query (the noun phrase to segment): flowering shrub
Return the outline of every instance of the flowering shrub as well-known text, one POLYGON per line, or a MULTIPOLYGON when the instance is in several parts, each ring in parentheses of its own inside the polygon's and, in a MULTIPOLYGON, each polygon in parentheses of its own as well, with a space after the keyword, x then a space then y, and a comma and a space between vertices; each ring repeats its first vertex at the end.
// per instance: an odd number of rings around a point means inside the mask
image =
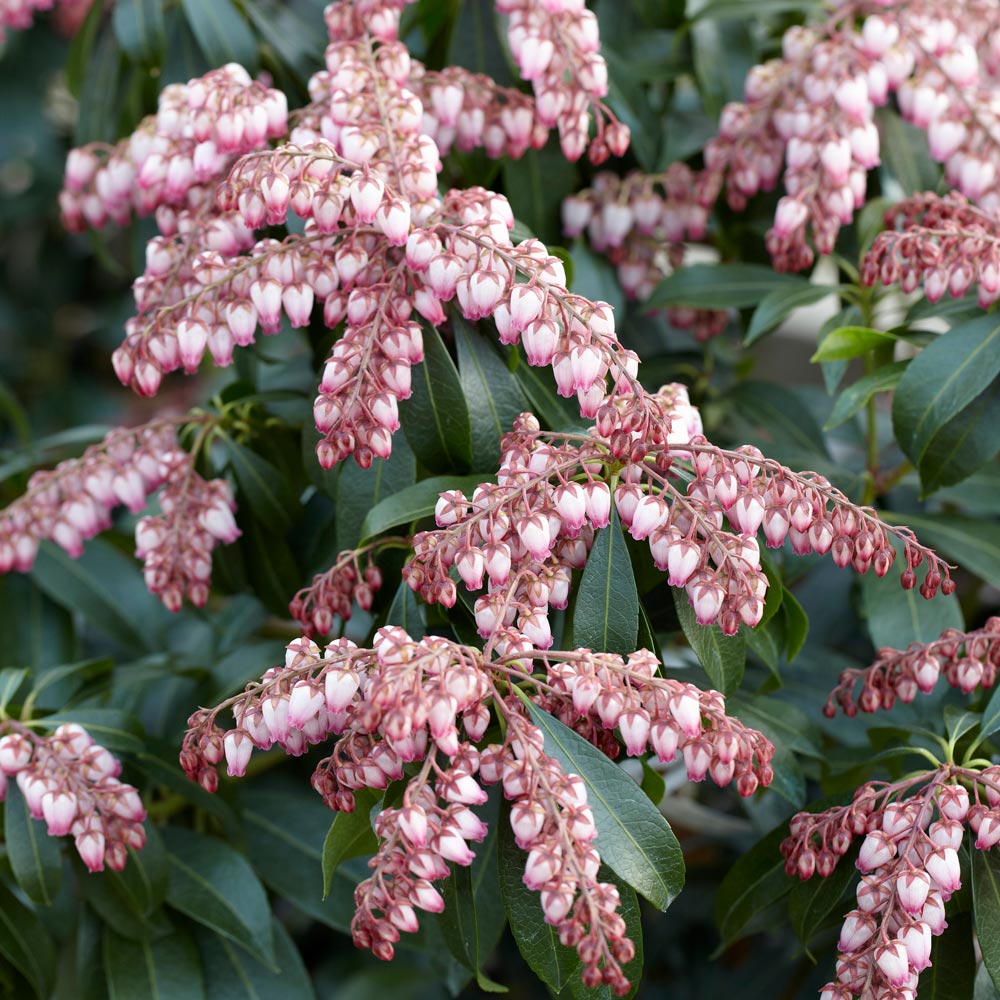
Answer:
MULTIPOLYGON (((6 804, 0 947, 12 983, 38 995, 175 995, 312 996, 348 975, 361 996, 385 987, 381 959, 412 989, 632 996, 667 970, 675 983, 750 974, 769 995, 909 1000, 932 966, 934 994, 989 996, 999 978, 1000 771, 993 758, 1000 721, 996 501, 998 334, 995 69, 1000 65, 995 3, 852 3, 748 25, 714 4, 686 11, 569 0, 469 0, 456 10, 389 0, 280 5, 119 0, 90 6, 66 58, 80 107, 57 203, 62 225, 113 263, 142 248, 111 360, 122 424, 31 440, 17 402, 0 519, 0 585, 11 639, 0 676, 0 767, 6 804), (712 888, 721 962, 697 954, 644 956, 643 924, 705 936, 704 914, 670 907, 684 887, 686 863, 712 888), (820 326, 813 361, 824 392, 746 378, 759 341, 781 325, 789 351, 820 326), (714 59, 730 44, 744 66, 743 96, 721 91, 714 59), (768 921, 772 934, 749 951, 732 946, 768 921), (807 964, 773 917, 786 909, 807 964), (689 263, 695 242, 710 245, 718 263, 689 263), (60 838, 74 836, 73 878, 65 874, 60 838), (336 947, 339 931, 373 962, 336 947), (821 322, 796 310, 823 301, 821 322)), ((20 31, 47 5, 0 1, 0 25, 20 31)), ((38 28, 9 40, 3 59, 29 54, 38 28)))

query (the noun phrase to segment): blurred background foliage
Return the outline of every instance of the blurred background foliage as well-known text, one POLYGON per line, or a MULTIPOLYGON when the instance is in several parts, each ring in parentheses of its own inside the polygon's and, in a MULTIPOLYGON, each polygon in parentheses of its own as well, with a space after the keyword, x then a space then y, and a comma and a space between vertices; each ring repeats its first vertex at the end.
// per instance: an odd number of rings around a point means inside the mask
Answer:
MULTIPOLYGON (((202 964, 208 995, 365 998, 391 991, 400 999, 483 994, 449 952, 434 921, 387 967, 353 950, 347 936, 352 882, 365 868, 357 858, 338 870, 329 899, 320 901, 320 856, 331 817, 308 787, 308 765, 268 756, 254 781, 226 782, 213 800, 185 781, 175 763, 184 720, 196 704, 212 704, 278 659, 288 627, 277 618, 289 596, 350 537, 373 498, 352 465, 332 488, 290 432, 267 437, 262 410, 249 410, 247 443, 300 484, 311 481, 318 491, 296 523, 278 527, 241 513, 245 539, 222 557, 215 578, 231 596, 205 613, 188 609, 171 618, 145 590, 130 554, 129 518, 75 564, 48 551, 30 578, 0 578, 0 667, 30 667, 41 677, 60 663, 86 662, 86 669, 48 688, 40 708, 107 712, 108 747, 132 750, 143 732, 146 747, 130 758, 127 775, 144 789, 152 819, 219 833, 230 844, 226 872, 265 885, 273 906, 281 981, 237 946, 239 927, 207 933, 169 878, 162 848, 129 862, 150 877, 144 889, 118 875, 79 879, 52 858, 53 906, 37 906, 17 887, 8 913, 22 908, 41 949, 57 948, 53 967, 33 974, 0 927, 0 996, 53 991, 63 997, 140 996, 118 990, 141 961, 163 970, 202 964)), ((72 38, 43 16, 31 30, 9 35, 0 59, 0 502, 15 498, 32 468, 78 452, 111 424, 138 422, 153 411, 115 381, 109 360, 131 308, 130 280, 139 272, 150 223, 88 236, 69 236, 60 228, 56 199, 70 146, 124 135, 153 110, 160 88, 233 59, 274 80, 295 106, 305 101, 305 81, 322 61, 325 34, 319 0, 120 0, 94 4, 72 38)), ((819 711, 842 666, 866 664, 882 643, 900 647, 963 621, 973 628, 996 606, 1000 581, 996 463, 921 507, 916 480, 904 477, 879 503, 913 522, 935 511, 924 538, 966 566, 958 596, 916 606, 891 576, 883 582, 836 569, 829 560, 771 558, 786 587, 784 612, 749 642, 749 665, 731 709, 778 744, 776 788, 746 804, 716 789, 693 792, 667 774, 667 811, 685 850, 688 886, 666 914, 645 913, 643 997, 807 998, 827 979, 845 885, 798 887, 756 861, 717 890, 736 858, 794 811, 825 795, 849 793, 872 750, 906 725, 939 718, 943 695, 896 708, 892 717, 826 720, 819 711), (743 890, 760 889, 752 907, 743 890)), ((615 304, 622 340, 644 358, 647 382, 686 381, 717 443, 757 443, 771 456, 800 469, 816 469, 857 499, 864 489, 864 427, 857 416, 825 431, 846 361, 808 366, 823 321, 802 320, 748 350, 740 343, 758 302, 773 285, 764 269, 724 335, 702 346, 640 305, 625 302, 611 265, 579 242, 566 248, 574 291, 615 304)), ((747 69, 779 51, 781 32, 818 6, 793 0, 596 0, 611 83, 609 103, 634 134, 629 156, 603 169, 659 171, 678 158, 695 164, 725 102, 739 98, 747 69)), ((552 143, 513 162, 455 153, 445 162, 445 183, 488 185, 508 195, 518 221, 551 245, 560 246, 559 201, 590 182, 592 167, 567 163, 552 143)), ((431 67, 460 64, 514 86, 517 80, 489 0, 420 0, 405 11, 403 39, 431 67)), ((237 400, 250 383, 311 391, 310 359, 319 337, 287 333, 251 350, 234 370, 167 380, 156 405, 180 410, 221 390, 237 400)), ((941 180, 926 152, 890 109, 888 126, 897 137, 870 192, 891 197, 941 180)), ((765 195, 739 217, 719 208, 710 238, 723 259, 767 265, 763 242, 775 201, 765 195)), ((643 596, 670 667, 707 686, 691 652, 671 639, 680 629, 666 586, 643 596)), ((506 935, 486 971, 518 997, 546 995, 506 935)), ((889 414, 878 410, 876 430, 889 466, 895 463, 889 414)), ((371 614, 351 623, 360 633, 384 615, 396 591, 390 585, 371 614)), ((843 255, 856 262, 865 221, 842 235, 843 255)), ((179 971, 164 996, 200 996, 179 971)), ((694 297, 715 305, 725 282, 709 280, 694 297)), ((15 886, 6 848, 0 877, 15 886)), ((406 461, 401 440, 394 467, 406 461)))

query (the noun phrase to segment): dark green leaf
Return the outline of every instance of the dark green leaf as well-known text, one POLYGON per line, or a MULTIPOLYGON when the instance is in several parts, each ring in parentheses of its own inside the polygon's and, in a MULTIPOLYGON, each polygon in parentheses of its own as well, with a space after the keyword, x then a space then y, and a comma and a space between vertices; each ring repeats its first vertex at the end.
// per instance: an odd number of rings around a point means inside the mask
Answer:
POLYGON ((66 661, 76 655, 71 614, 59 604, 53 601, 29 578, 13 574, 0 578, 0 632, 5 638, 0 650, 0 666, 29 666, 37 677, 46 668, 66 661))
POLYGON ((433 514, 438 499, 441 493, 448 490, 457 490, 470 494, 482 481, 482 476, 437 476, 426 479, 393 493, 370 510, 359 528, 360 541, 366 541, 391 529, 399 527, 433 514))
POLYGON ((598 834, 596 845, 604 861, 622 879, 660 909, 666 909, 684 886, 684 859, 679 845, 667 821, 636 784, 618 767, 587 741, 547 713, 525 699, 528 710, 545 737, 545 752, 558 760, 564 772, 578 774, 584 781, 598 834))
POLYGON ((289 598, 302 583, 302 575, 285 534, 271 531, 254 516, 244 516, 239 519, 244 532, 240 548, 243 555, 247 579, 255 595, 272 613, 283 617, 287 616, 289 598))
POLYGON ((980 943, 984 962, 996 988, 1000 991, 1000 852, 974 849, 972 853, 973 903, 976 935, 980 943))
POLYGON ((447 64, 462 66, 477 73, 484 73, 502 85, 512 85, 514 81, 503 53, 503 48, 497 33, 494 6, 487 0, 464 0, 457 8, 457 14, 452 27, 446 60, 447 64))
POLYGON ((909 196, 936 188, 942 171, 930 158, 925 132, 906 122, 894 111, 887 108, 881 108, 876 111, 876 121, 880 134, 880 149, 884 168, 901 186, 905 195, 909 196))
POLYGON ((661 281, 646 303, 647 308, 656 309, 672 306, 683 306, 720 309, 756 306, 771 292, 802 287, 807 283, 799 276, 777 273, 770 266, 754 264, 696 264, 679 269, 661 281))
POLYGON ((838 286, 817 285, 811 284, 772 290, 763 297, 754 312, 744 338, 744 345, 749 346, 779 326, 793 311, 816 303, 838 291, 838 286))
POLYGON ((628 655, 636 650, 639 616, 639 601, 632 567, 617 511, 613 506, 611 523, 597 533, 580 582, 573 612, 574 643, 598 651, 628 655))
POLYGON ((75 143, 81 145, 96 141, 113 142, 118 138, 117 129, 118 94, 121 76, 122 55, 115 35, 111 31, 99 34, 91 59, 87 64, 81 87, 75 133, 75 143))
POLYGON ((414 592, 405 582, 401 582, 397 590, 386 616, 386 624, 401 626, 414 640, 422 639, 426 634, 426 627, 424 613, 424 606, 420 604, 414 592))
POLYGON ((740 382, 727 392, 725 399, 734 409, 737 416, 751 428, 758 429, 758 436, 764 438, 768 456, 780 458, 779 448, 783 454, 792 451, 796 457, 805 454, 813 456, 813 465, 828 454, 822 432, 814 416, 796 393, 778 384, 754 380, 740 382))
POLYGON ((893 425, 898 441, 905 452, 919 468, 935 437, 950 420, 967 407, 988 388, 1000 372, 1000 319, 988 313, 942 334, 912 360, 898 383, 893 402, 893 425))
POLYGON ((15 782, 8 782, 5 804, 5 841, 8 858, 15 878, 22 889, 33 901, 47 906, 51 905, 59 888, 62 872, 62 857, 59 839, 48 836, 44 823, 31 818, 25 801, 15 782))
POLYGON ((214 934, 200 934, 197 939, 206 980, 206 995, 213 1000, 271 1000, 276 997, 285 1000, 313 1000, 315 994, 307 971, 297 948, 281 922, 272 917, 272 928, 278 972, 273 971, 224 938, 214 934))
POLYGON ((788 662, 794 661, 805 643, 809 629, 809 619, 801 604, 787 588, 783 588, 783 597, 781 605, 781 611, 784 623, 786 655, 788 662))
POLYGON ((746 662, 746 642, 742 635, 725 636, 717 625, 705 626, 699 625, 684 591, 672 587, 675 608, 685 636, 715 688, 727 696, 739 688, 746 662))
POLYGON ((28 668, 11 668, 0 669, 0 712, 5 711, 9 703, 15 698, 27 679, 30 672, 28 668))
POLYGON ((261 954, 272 967, 275 961, 270 922, 270 909, 265 892, 245 857, 219 840, 176 827, 168 827, 164 832, 171 870, 167 901, 179 911, 248 949, 254 955, 261 954))
POLYGON ((857 874, 852 858, 842 857, 832 875, 826 878, 815 875, 807 881, 794 883, 789 896, 788 907, 789 920, 803 946, 808 947, 810 941, 837 906, 857 874))
POLYGON ((486 342, 481 331, 456 313, 452 320, 458 355, 460 381, 468 409, 471 430, 473 460, 475 467, 493 472, 500 463, 500 438, 510 431, 516 418, 529 407, 517 380, 507 367, 494 346, 486 342))
POLYGON ((136 563, 104 540, 95 539, 88 542, 85 552, 79 559, 72 559, 61 549, 48 542, 41 546, 31 576, 41 589, 56 602, 81 615, 92 625, 134 652, 151 652, 161 648, 165 627, 171 616, 156 597, 148 592, 136 563))
POLYGON ((230 466, 235 474, 240 491, 257 517, 268 529, 280 533, 288 528, 299 510, 298 500, 284 474, 259 454, 231 439, 227 439, 230 466))
MULTIPOLYGON (((936 638, 947 628, 963 628, 963 622, 961 610, 956 596, 940 594, 928 601, 921 596, 918 588, 904 590, 893 572, 880 579, 870 572, 861 577, 862 604, 867 621, 868 632, 875 647, 888 646, 902 650, 911 642, 927 643, 936 638)), ((897 548, 897 563, 903 562, 899 546, 897 548)))
POLYGON ((867 327, 857 326, 836 328, 826 335, 810 360, 815 362, 850 359, 861 356, 872 350, 894 344, 898 338, 886 332, 867 327))
POLYGON ((458 372, 437 330, 428 324, 423 326, 424 361, 412 369, 412 396, 400 409, 401 424, 408 442, 421 463, 434 472, 465 472, 473 465, 473 451, 470 418, 458 372))
POLYGON ((502 170, 503 188, 511 204, 515 217, 530 227, 533 235, 547 243, 559 243, 561 235, 560 205, 565 198, 579 187, 578 169, 562 155, 557 139, 553 139, 540 150, 530 149, 518 159, 505 158, 502 170))
POLYGON ((972 1000, 998 1000, 999 994, 990 977, 989 971, 985 963, 981 963, 977 970, 974 983, 974 988, 972 1000))
POLYGON ((976 976, 976 961, 971 914, 967 912, 951 914, 943 934, 932 939, 930 967, 920 975, 920 1000, 969 1000, 973 993, 976 976))
POLYGON ((0 883, 0 954, 22 973, 40 1000, 50 997, 56 967, 56 952, 51 937, 33 910, 21 903, 6 886, 0 883))
POLYGON ((300 14, 293 6, 279 0, 244 0, 244 6, 262 39, 273 47, 287 68, 304 76, 308 67, 321 60, 323 52, 323 39, 321 34, 315 31, 315 25, 300 14))
POLYGON ((342 861, 358 856, 374 854, 379 844, 372 825, 371 811, 382 802, 383 793, 369 788, 355 793, 355 807, 353 813, 340 812, 335 815, 323 844, 322 855, 323 898, 328 897, 335 872, 342 861))
POLYGON ((211 4, 200 0, 181 0, 186 19, 206 60, 214 66, 232 62, 238 63, 251 72, 256 68, 257 56, 256 42, 250 29, 230 0, 212 0, 211 4))
POLYGON ((109 1000, 198 1000, 206 996, 198 952, 189 932, 179 929, 159 938, 140 941, 128 940, 105 927, 103 939, 103 955, 109 1000))
POLYGON ((824 429, 829 430, 839 426, 860 411, 872 397, 880 393, 894 390, 910 361, 906 360, 891 363, 881 367, 870 375, 864 376, 843 391, 838 398, 824 429))
POLYGON ((780 843, 787 835, 787 826, 782 824, 740 857, 722 880, 715 897, 715 919, 724 947, 735 941, 753 918, 791 891, 793 883, 784 873, 784 861, 779 850, 780 843))
POLYGON ((165 34, 161 0, 119 0, 113 8, 112 21, 119 44, 133 61, 153 61, 163 53, 165 34))

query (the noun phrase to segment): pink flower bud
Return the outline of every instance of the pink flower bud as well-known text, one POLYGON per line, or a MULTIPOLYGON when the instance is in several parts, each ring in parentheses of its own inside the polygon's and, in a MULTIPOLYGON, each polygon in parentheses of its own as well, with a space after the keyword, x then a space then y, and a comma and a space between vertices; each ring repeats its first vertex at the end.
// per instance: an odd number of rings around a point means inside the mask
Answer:
POLYGON ((75 838, 75 846, 84 864, 90 872, 98 872, 104 869, 106 843, 104 834, 97 830, 87 830, 75 838))
POLYGON ((538 514, 534 514, 517 522, 517 532, 522 542, 528 550, 532 557, 541 561, 547 558, 551 547, 552 541, 548 518, 538 514))
POLYGON ((897 939, 875 949, 875 957, 876 963, 883 974, 892 986, 898 989, 906 984, 909 978, 909 964, 907 951, 903 943, 897 939))
POLYGON ((19 734, 8 734, 0 738, 0 768, 6 776, 13 776, 23 769, 28 763, 31 758, 32 750, 30 742, 24 737, 19 734))
POLYGON ((912 869, 903 872, 896 878, 895 885, 897 897, 904 910, 910 914, 918 914, 922 910, 931 886, 930 877, 923 871, 912 869))
POLYGON ((925 867, 927 872, 934 881, 942 896, 946 900, 961 887, 961 875, 958 855, 955 849, 947 847, 937 847, 925 858, 925 867))
POLYGON ((70 792, 47 791, 42 795, 41 803, 43 815, 48 827, 48 831, 51 836, 61 836, 68 833, 77 815, 78 805, 76 796, 70 792))
POLYGON ((869 916, 856 910, 848 913, 843 924, 838 944, 838 950, 845 954, 850 954, 862 948, 875 932, 875 921, 869 916))
POLYGON ((227 762, 227 773, 232 777, 238 777, 244 775, 251 756, 254 744, 249 735, 241 730, 233 730, 226 734, 223 741, 225 754, 227 762))
POLYGON ((884 831, 873 831, 866 836, 859 853, 856 866, 861 872, 870 872, 884 865, 896 855, 896 848, 894 843, 884 831))

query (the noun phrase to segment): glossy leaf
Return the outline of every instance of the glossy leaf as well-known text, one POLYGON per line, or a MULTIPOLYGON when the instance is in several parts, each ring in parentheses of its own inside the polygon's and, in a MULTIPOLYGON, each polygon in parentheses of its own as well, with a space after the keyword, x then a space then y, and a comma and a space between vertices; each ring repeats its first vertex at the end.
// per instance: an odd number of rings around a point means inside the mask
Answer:
POLYGON ((677 588, 672 588, 675 609, 683 631, 691 647, 715 688, 727 696, 739 688, 746 662, 746 641, 740 633, 727 637, 717 625, 705 626, 699 625, 685 592, 677 588))
POLYGON ((1000 855, 997 851, 972 849, 972 859, 973 904, 976 934, 980 944, 984 962, 996 987, 1000 991, 1000 855))
POLYGON ((451 319, 457 347, 459 379, 468 409, 471 433, 473 462, 476 467, 492 474, 500 464, 500 438, 512 429, 515 419, 529 407, 518 382, 493 345, 486 341, 482 333, 457 314, 451 319))
POLYGON ((426 479, 393 493, 370 510, 360 526, 360 540, 366 541, 382 533, 432 515, 441 493, 448 490, 459 490, 468 495, 482 482, 482 476, 437 476, 426 479))
POLYGON ((0 632, 5 638, 0 648, 0 666, 29 667, 37 677, 45 668, 68 661, 76 654, 71 612, 51 598, 29 578, 14 573, 0 578, 0 632))
POLYGON ((795 310, 812 305, 837 292, 839 286, 819 285, 810 283, 792 288, 778 288, 767 293, 760 301, 752 316, 744 337, 744 344, 748 347, 775 329, 789 317, 795 310))
POLYGON ((894 390, 910 362, 906 360, 891 363, 881 367, 871 374, 864 376, 843 391, 838 397, 830 416, 823 429, 830 430, 839 426, 855 415, 877 394, 894 390))
POLYGON ((639 613, 639 603, 633 570, 617 512, 613 507, 611 524, 597 532, 578 588, 573 615, 574 644, 598 651, 628 655, 636 649, 639 613))
POLYGON ((34 911, 21 903, 6 886, 0 883, 0 954, 6 959, 24 976, 36 995, 42 1000, 50 996, 56 967, 56 953, 52 939, 34 911))
POLYGON ((401 627, 415 640, 420 640, 427 634, 424 609, 413 590, 405 582, 401 582, 397 590, 386 616, 386 622, 401 627))
POLYGON ((125 939, 105 927, 102 948, 109 1000, 198 1000, 206 996, 197 948, 188 931, 177 929, 163 937, 140 941, 125 939))
POLYGON ((168 827, 163 831, 171 870, 167 901, 176 909, 247 949, 254 955, 260 955, 272 966, 275 960, 270 923, 270 909, 265 892, 245 857, 220 840, 176 827, 168 827))
POLYGON ((164 46, 165 32, 161 0, 120 0, 115 5, 112 12, 112 22, 119 44, 131 59, 138 61, 151 61, 161 54, 164 46))
POLYGON ((5 711, 10 702, 18 697, 18 693, 23 687, 30 673, 28 668, 11 668, 0 669, 0 712, 5 711))
POLYGON ((557 139, 553 138, 540 150, 530 149, 518 159, 505 158, 502 170, 504 189, 508 194, 516 218, 526 223, 536 237, 547 243, 559 243, 561 235, 560 207, 564 199, 579 188, 578 169, 562 155, 557 139))
POLYGON ((271 530, 277 532, 284 531, 292 524, 293 512, 300 510, 299 503, 284 474, 258 453, 229 438, 227 444, 230 465, 238 483, 241 497, 245 499, 259 520, 271 530))
POLYGON ((947 927, 942 935, 933 938, 930 959, 932 965, 921 974, 919 987, 921 1000, 969 1000, 975 988, 976 968, 976 957, 973 936, 972 918, 968 912, 949 915, 947 927))
POLYGON ((583 778, 598 833, 596 845, 604 862, 621 878, 661 910, 667 908, 684 885, 684 859, 679 845, 667 821, 636 784, 602 753, 576 733, 547 713, 525 700, 529 713, 544 735, 546 753, 558 760, 564 772, 578 774, 583 778))
POLYGON ((231 62, 239 63, 251 72, 257 67, 257 44, 250 29, 230 0, 212 0, 211 4, 199 0, 180 0, 188 24, 206 60, 213 65, 221 65, 231 62))
POLYGON ((433 472, 466 471, 473 465, 473 449, 470 416, 457 369, 437 330, 428 324, 423 325, 424 361, 412 369, 412 397, 400 407, 401 426, 410 446, 421 463, 433 472))
POLYGON ((868 327, 849 326, 835 329, 827 334, 810 360, 815 362, 852 359, 863 355, 869 351, 894 344, 898 338, 886 332, 868 327))
POLYGON ((199 934, 197 938, 205 979, 206 995, 213 1000, 268 1000, 279 997, 283 1000, 311 1000, 315 996, 312 984, 297 947, 280 921, 272 916, 272 933, 274 938, 276 963, 279 971, 273 971, 224 938, 214 934, 199 934))
POLYGON ((307 66, 321 60, 323 52, 322 38, 315 30, 314 24, 291 5, 279 0, 244 0, 244 7, 262 39, 273 47, 289 70, 304 73, 307 66))
POLYGON ((45 906, 51 905, 60 886, 62 873, 62 854, 59 839, 48 836, 45 822, 32 819, 20 790, 14 781, 9 781, 6 789, 4 837, 8 860, 17 883, 30 899, 45 906))
POLYGON ((340 812, 335 815, 323 844, 322 854, 323 898, 328 897, 334 875, 341 862, 352 857, 374 854, 378 846, 378 840, 374 832, 371 815, 373 809, 381 803, 384 792, 369 789, 365 789, 355 793, 355 807, 353 812, 340 812))
POLYGON ((765 264, 732 264, 696 264, 679 269, 661 281, 645 304, 648 309, 657 309, 669 306, 683 306, 720 309, 757 306, 766 295, 774 291, 802 287, 807 283, 799 276, 778 273, 765 264))
POLYGON ((826 878, 815 875, 806 882, 794 882, 788 900, 789 919, 802 945, 807 947, 812 938, 824 925, 831 913, 836 912, 836 917, 840 917, 841 911, 838 906, 857 876, 853 855, 842 857, 832 875, 826 878))

